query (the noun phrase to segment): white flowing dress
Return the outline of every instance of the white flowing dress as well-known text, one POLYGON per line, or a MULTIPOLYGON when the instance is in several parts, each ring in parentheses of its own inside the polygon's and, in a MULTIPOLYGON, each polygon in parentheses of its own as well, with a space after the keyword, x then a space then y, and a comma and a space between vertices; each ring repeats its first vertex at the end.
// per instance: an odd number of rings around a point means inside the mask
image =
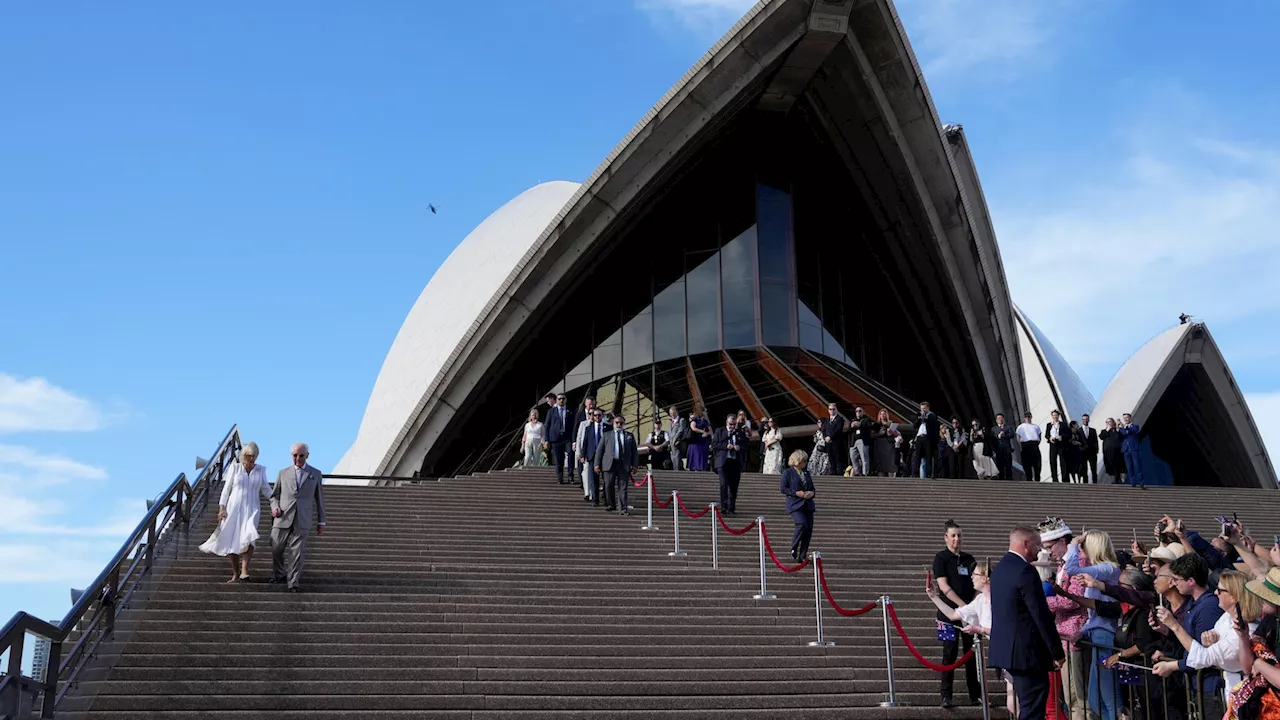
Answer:
POLYGON ((261 504, 259 498, 270 499, 272 488, 268 481, 265 466, 255 465, 251 472, 246 472, 242 464, 237 462, 232 464, 220 496, 219 505, 227 507, 227 518, 220 523, 206 542, 199 547, 201 551, 221 556, 242 553, 260 538, 258 530, 261 504))

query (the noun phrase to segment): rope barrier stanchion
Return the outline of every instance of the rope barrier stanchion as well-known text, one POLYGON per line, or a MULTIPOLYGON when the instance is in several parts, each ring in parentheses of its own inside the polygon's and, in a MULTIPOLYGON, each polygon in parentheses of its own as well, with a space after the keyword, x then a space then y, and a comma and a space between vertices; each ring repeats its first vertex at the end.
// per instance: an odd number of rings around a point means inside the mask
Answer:
POLYGON ((812 554, 814 569, 814 587, 815 613, 817 636, 817 640, 807 643, 811 647, 828 647, 836 645, 833 641, 824 641, 822 617, 822 601, 820 577, 821 576, 820 565, 821 553, 815 550, 812 554))
POLYGON ((910 653, 920 664, 929 669, 939 672, 953 671, 967 664, 975 656, 972 648, 955 662, 948 665, 937 664, 924 657, 913 644, 903 628, 891 603, 887 608, 889 617, 900 636, 905 646, 910 653))
POLYGON ((668 553, 669 557, 686 557, 688 554, 680 549, 680 542, 679 521, 682 508, 679 499, 679 490, 672 490, 672 501, 668 502, 673 508, 673 514, 674 550, 668 553))
POLYGON ((974 635, 974 650, 976 658, 976 665, 980 680, 982 708, 983 720, 990 720, 991 716, 986 669, 983 639, 981 634, 974 635))
POLYGON ((759 545, 759 557, 760 593, 752 597, 757 600, 769 600, 776 599, 776 595, 768 592, 766 582, 764 520, 764 516, 758 516, 754 524, 758 527, 759 545))
MULTIPOLYGON (((718 532, 717 523, 711 522, 713 565, 713 570, 718 570, 718 532)), ((708 507, 718 519, 718 503, 712 502, 708 507)))
POLYGON ((880 703, 881 707, 889 708, 898 706, 896 695, 890 631, 890 615, 892 611, 892 601, 889 595, 884 595, 879 599, 883 609, 883 633, 886 658, 886 664, 888 684, 888 699, 880 703))
POLYGON ((654 507, 655 492, 653 484, 653 475, 651 471, 646 474, 646 483, 649 489, 648 496, 647 520, 645 525, 641 526, 641 531, 655 531, 661 529, 655 524, 653 515, 654 507))

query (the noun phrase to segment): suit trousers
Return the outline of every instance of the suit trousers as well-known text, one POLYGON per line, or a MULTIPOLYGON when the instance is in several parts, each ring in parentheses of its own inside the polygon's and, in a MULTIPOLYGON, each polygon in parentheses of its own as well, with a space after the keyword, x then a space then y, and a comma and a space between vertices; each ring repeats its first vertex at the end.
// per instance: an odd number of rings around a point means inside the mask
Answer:
POLYGON ((952 449, 951 458, 951 465, 949 469, 948 477, 955 479, 963 479, 969 476, 968 469, 973 466, 969 459, 969 448, 966 444, 958 451, 952 449))
POLYGON ((298 587, 304 564, 304 558, 308 533, 304 532, 298 533, 296 525, 289 528, 272 528, 271 534, 273 563, 273 577, 279 580, 286 581, 289 588, 298 587))
POLYGON ((851 462, 853 466, 855 475, 866 476, 871 476, 870 463, 870 453, 869 442, 859 439, 854 441, 853 447, 850 456, 851 462))
MULTIPOLYGON (((552 461, 555 467, 557 480, 562 482, 565 478, 566 460, 568 446, 567 442, 550 443, 550 452, 552 456, 552 461)), ((570 476, 572 474, 572 462, 568 463, 570 476)))
POLYGON ((739 486, 741 471, 739 459, 727 459, 718 471, 720 490, 720 507, 727 512, 736 512, 736 498, 739 486))
POLYGON ((923 445, 920 453, 922 460, 922 465, 920 469, 921 478, 936 478, 936 473, 938 461, 938 444, 937 440, 923 442, 917 438, 917 447, 923 445))
POLYGON ((1062 472, 1061 482, 1069 481, 1070 473, 1067 461, 1067 454, 1065 446, 1061 443, 1049 443, 1049 465, 1053 482, 1059 482, 1059 468, 1062 472))
POLYGON ((1083 482, 1090 482, 1095 484, 1098 482, 1097 467, 1097 453, 1084 453, 1082 456, 1082 464, 1080 468, 1080 474, 1083 482))
MULTIPOLYGON (((947 665, 954 663, 963 653, 967 653, 973 647, 973 636, 966 633, 957 632, 958 638, 954 641, 942 641, 943 653, 941 663, 947 665), (963 644, 963 652, 960 650, 963 644)), ((982 696, 977 669, 976 658, 971 658, 964 666, 967 690, 971 700, 980 700, 982 696)), ((943 699, 952 699, 953 693, 954 671, 940 672, 940 694, 943 699)))
POLYGON ((813 529, 814 516, 812 511, 793 511, 791 515, 795 527, 793 538, 793 542, 791 551, 793 556, 804 558, 807 552, 813 529))
POLYGON ((594 503, 599 504, 598 489, 599 479, 596 473, 594 465, 589 461, 583 462, 583 484, 584 496, 590 499, 594 503))
POLYGON ((1037 441, 1021 442, 1023 468, 1026 480, 1031 481, 1039 481, 1042 473, 1040 448, 1037 441))
POLYGON ((1124 456, 1127 477, 1130 485, 1143 485, 1141 456, 1139 452, 1125 451, 1124 456))
POLYGON ((999 473, 1000 480, 1012 480, 1012 456, 1011 452, 1001 450, 997 448, 995 460, 999 473))
POLYGON ((630 470, 605 470, 606 480, 606 503, 609 508, 624 511, 628 509, 628 500, 630 480, 630 470))
POLYGON ((1046 708, 1050 687, 1048 673, 1044 671, 1009 671, 1018 701, 1019 711, 1018 720, 1046 720, 1046 708))
POLYGON ((843 444, 831 443, 828 448, 828 455, 830 466, 830 474, 838 476, 843 475, 845 468, 845 464, 848 459, 846 456, 846 449, 843 444))

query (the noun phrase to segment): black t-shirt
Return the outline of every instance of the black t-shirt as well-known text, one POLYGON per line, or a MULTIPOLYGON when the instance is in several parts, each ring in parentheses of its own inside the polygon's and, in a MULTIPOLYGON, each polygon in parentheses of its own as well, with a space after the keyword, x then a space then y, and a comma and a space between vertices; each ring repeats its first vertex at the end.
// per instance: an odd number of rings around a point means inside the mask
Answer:
MULTIPOLYGON (((945 578, 953 592, 967 604, 973 600, 975 595, 972 576, 976 563, 974 557, 963 551, 957 555, 946 548, 935 555, 932 567, 932 571, 935 581, 945 578)), ((943 593, 939 585, 938 592, 939 596, 948 606, 955 607, 947 595, 943 593)), ((939 611, 937 617, 939 621, 950 622, 948 618, 939 611)))

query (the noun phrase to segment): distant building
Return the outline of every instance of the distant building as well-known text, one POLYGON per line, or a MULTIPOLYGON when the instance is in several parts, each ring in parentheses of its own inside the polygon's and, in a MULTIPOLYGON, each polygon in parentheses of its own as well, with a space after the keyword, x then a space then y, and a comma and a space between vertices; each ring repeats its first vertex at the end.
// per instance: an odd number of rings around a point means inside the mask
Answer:
POLYGON ((31 677, 38 681, 43 681, 50 657, 51 644, 49 640, 45 638, 37 638, 35 643, 31 677))

